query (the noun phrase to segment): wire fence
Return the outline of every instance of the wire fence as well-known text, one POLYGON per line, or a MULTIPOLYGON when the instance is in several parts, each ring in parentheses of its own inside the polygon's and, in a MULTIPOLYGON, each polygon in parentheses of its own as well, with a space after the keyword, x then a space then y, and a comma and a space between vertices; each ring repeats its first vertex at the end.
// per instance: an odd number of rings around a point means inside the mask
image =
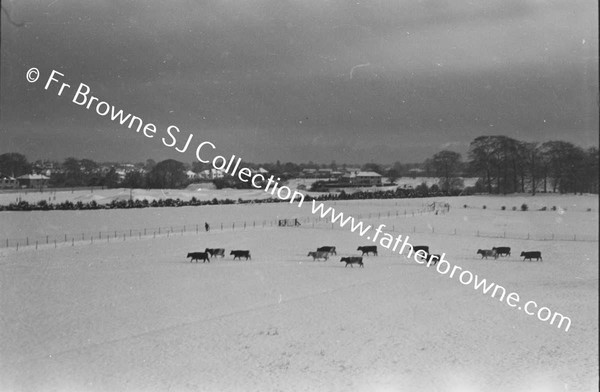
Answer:
MULTIPOLYGON (((564 241, 587 242, 599 242, 598 235, 588 234, 568 234, 546 233, 518 232, 507 231, 497 232, 458 228, 437 228, 434 226, 423 226, 400 224, 394 224, 384 228, 384 231, 396 234, 409 234, 414 233, 440 235, 459 236, 477 238, 486 238, 524 240, 537 241, 564 241)), ((342 228, 338 223, 324 222, 319 222, 322 224, 313 227, 321 229, 342 230, 349 230, 348 226, 342 228)), ((375 229, 377 227, 372 225, 371 229, 375 229)))
MULTIPOLYGON (((309 216, 300 218, 282 218, 266 220, 252 220, 212 223, 208 229, 203 224, 167 225, 163 226, 73 233, 53 234, 20 238, 7 238, 0 242, 0 248, 5 248, 18 250, 24 248, 54 247, 86 243, 111 242, 147 238, 167 237, 189 233, 198 234, 209 231, 233 231, 257 229, 271 227, 289 227, 312 228, 336 230, 350 230, 350 224, 340 228, 340 220, 333 221, 330 217, 309 216), (295 224, 288 224, 291 220, 295 224)), ((499 238, 507 239, 541 241, 571 241, 598 242, 598 236, 590 234, 568 234, 515 232, 509 231, 497 232, 456 228, 451 229, 436 227, 431 225, 423 226, 399 223, 390 225, 384 229, 389 232, 404 234, 413 233, 461 236, 466 237, 499 238)), ((444 212, 427 207, 414 210, 393 210, 363 213, 354 215, 355 222, 371 219, 394 219, 398 218, 420 216, 424 214, 435 214, 444 212)), ((363 228, 368 227, 367 223, 363 222, 363 228)))
MULTIPOLYGON (((124 241, 135 239, 165 237, 190 233, 200 234, 207 231, 204 225, 194 223, 182 225, 167 225, 163 226, 138 228, 65 233, 36 236, 29 236, 21 238, 6 238, 0 242, 0 248, 5 248, 18 250, 26 247, 29 248, 33 247, 38 248, 51 246, 55 248, 66 245, 74 246, 83 243, 90 243, 124 241)), ((282 220, 289 222, 290 218, 283 218, 259 220, 250 220, 212 223, 208 231, 228 231, 247 230, 260 228, 288 226, 303 227, 317 227, 322 224, 331 225, 331 218, 322 218, 317 216, 299 217, 290 220, 299 223, 296 225, 282 224, 282 220)), ((411 217, 421 215, 428 212, 427 207, 416 210, 394 210, 355 214, 355 219, 387 218, 398 217, 411 217)))

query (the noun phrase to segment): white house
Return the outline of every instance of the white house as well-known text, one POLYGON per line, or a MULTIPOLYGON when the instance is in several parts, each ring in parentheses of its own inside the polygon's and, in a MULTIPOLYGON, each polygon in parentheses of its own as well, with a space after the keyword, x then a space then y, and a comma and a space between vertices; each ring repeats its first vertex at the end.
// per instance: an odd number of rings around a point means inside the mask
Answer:
POLYGON ((364 171, 358 171, 347 174, 342 177, 342 181, 354 186, 360 187, 373 186, 378 186, 382 185, 382 177, 380 174, 370 171, 362 172, 364 171))

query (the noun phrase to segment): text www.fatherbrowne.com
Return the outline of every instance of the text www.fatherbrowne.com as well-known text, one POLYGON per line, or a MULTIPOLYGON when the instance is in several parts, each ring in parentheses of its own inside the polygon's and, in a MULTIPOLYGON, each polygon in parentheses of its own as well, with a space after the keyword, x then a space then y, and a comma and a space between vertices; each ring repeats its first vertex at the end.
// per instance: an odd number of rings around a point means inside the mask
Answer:
MULTIPOLYGON (((365 237, 374 243, 378 243, 385 248, 402 255, 406 252, 406 257, 413 257, 418 264, 425 264, 428 268, 434 266, 438 273, 442 275, 448 274, 449 279, 458 277, 459 282, 466 286, 473 284, 474 289, 506 303, 509 307, 524 311, 528 316, 535 316, 541 321, 554 325, 559 329, 564 327, 565 332, 569 331, 571 324, 571 319, 546 307, 539 307, 535 301, 527 301, 520 307, 521 300, 519 294, 514 292, 507 293, 505 288, 493 282, 488 282, 477 275, 457 265, 453 265, 445 259, 445 252, 440 256, 427 254, 425 250, 415 250, 409 242, 409 236, 398 235, 395 237, 383 230, 387 225, 381 223, 374 231, 374 235, 365 237)), ((373 230, 372 225, 366 225, 360 220, 356 221, 353 216, 344 216, 343 212, 336 212, 334 208, 324 206, 322 202, 317 204, 313 199, 312 204, 312 214, 320 214, 320 218, 330 218, 332 223, 338 223, 341 228, 348 226, 351 232, 357 232, 361 237, 373 230)))

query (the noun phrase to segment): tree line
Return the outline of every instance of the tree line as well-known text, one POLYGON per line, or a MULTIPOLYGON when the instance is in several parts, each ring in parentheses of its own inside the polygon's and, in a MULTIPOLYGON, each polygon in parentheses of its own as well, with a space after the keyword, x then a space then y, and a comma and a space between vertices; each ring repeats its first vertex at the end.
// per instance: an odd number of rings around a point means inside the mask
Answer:
MULTIPOLYGON (((329 164, 280 162, 256 164, 248 163, 248 168, 264 168, 271 174, 284 180, 299 177, 304 169, 315 169, 326 168, 336 171, 343 171, 351 167, 375 172, 387 178, 392 183, 402 177, 439 177, 438 187, 442 192, 449 192, 465 188, 461 177, 475 177, 479 179, 471 192, 496 194, 549 192, 572 193, 598 193, 599 164, 598 147, 583 148, 566 141, 550 141, 542 143, 520 141, 506 136, 479 136, 470 143, 466 162, 456 151, 442 150, 421 163, 404 164, 399 162, 386 166, 375 163, 360 165, 337 164, 334 160, 329 164)), ((88 186, 164 189, 182 188, 192 182, 186 174, 187 169, 197 173, 212 167, 198 162, 187 164, 171 159, 156 162, 149 158, 145 163, 127 164, 101 164, 88 159, 67 158, 62 162, 37 161, 31 164, 24 155, 17 153, 0 154, 0 174, 16 177, 33 172, 43 173, 44 169, 51 168, 49 187, 73 187, 88 186)), ((251 186, 236 179, 226 177, 212 180, 217 188, 231 187, 238 188, 251 186)))
POLYGON ((537 192, 584 193, 598 193, 599 169, 598 147, 591 147, 584 149, 571 143, 563 141, 550 141, 543 143, 525 142, 504 136, 481 136, 471 142, 468 154, 468 170, 472 175, 480 178, 478 186, 482 192, 504 194, 519 192, 529 192, 533 194, 537 192))

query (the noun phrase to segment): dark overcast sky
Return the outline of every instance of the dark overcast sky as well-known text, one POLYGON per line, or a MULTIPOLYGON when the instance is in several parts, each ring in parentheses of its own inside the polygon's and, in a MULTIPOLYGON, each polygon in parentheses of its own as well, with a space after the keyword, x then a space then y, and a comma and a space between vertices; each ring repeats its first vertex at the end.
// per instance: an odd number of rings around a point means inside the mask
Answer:
POLYGON ((312 0, 236 1, 68 1, 1 1, 15 22, 27 22, 23 28, 12 25, 1 15, 1 103, 0 152, 22 152, 31 160, 40 158, 63 159, 69 156, 105 161, 139 161, 170 158, 192 163, 194 152, 179 154, 159 142, 167 126, 176 125, 187 135, 216 144, 218 153, 241 156, 245 161, 346 162, 418 162, 445 148, 465 153, 471 140, 480 135, 505 135, 528 141, 567 140, 585 147, 598 144, 598 2, 586 0, 553 1, 533 0, 316 1, 312 0), (75 87, 83 82, 101 99, 158 126, 158 137, 150 139, 70 102, 74 91, 61 98, 43 86, 52 69, 65 73, 65 81, 75 87), (25 76, 30 67, 38 67, 42 76, 36 84, 28 83, 25 76))

